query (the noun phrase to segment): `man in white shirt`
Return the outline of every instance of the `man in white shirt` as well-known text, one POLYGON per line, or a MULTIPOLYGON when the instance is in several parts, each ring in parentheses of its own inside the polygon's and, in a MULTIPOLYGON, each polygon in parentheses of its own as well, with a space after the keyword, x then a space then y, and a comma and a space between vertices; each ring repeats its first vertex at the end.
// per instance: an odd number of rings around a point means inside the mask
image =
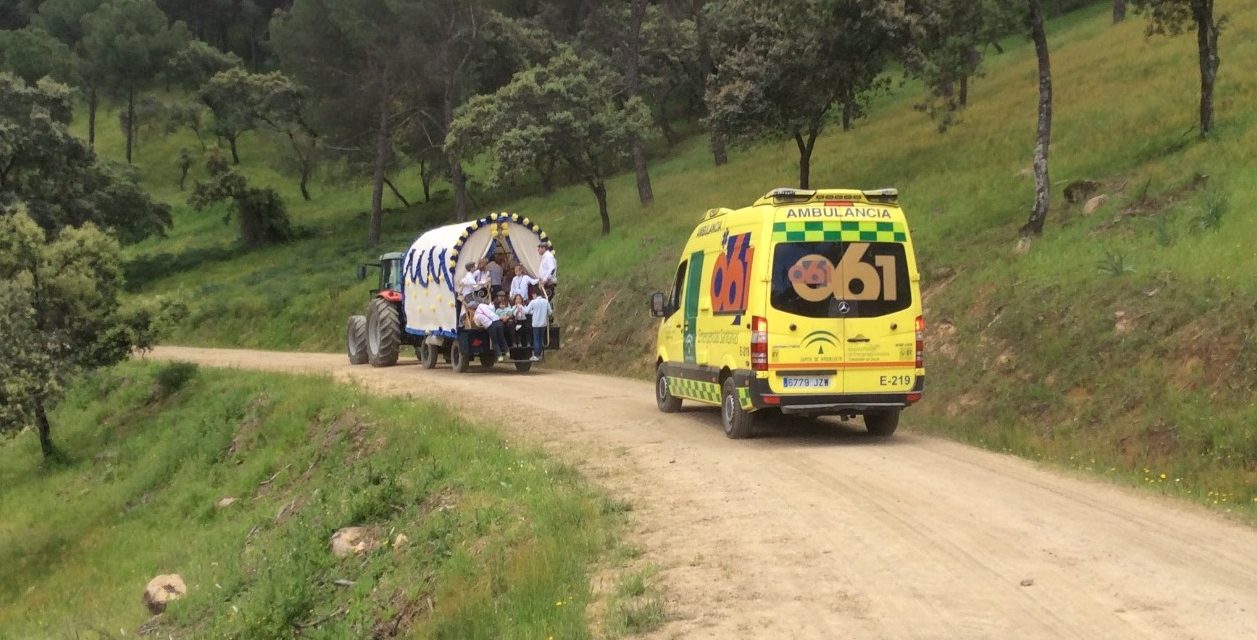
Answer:
POLYGON ((547 299, 541 296, 534 296, 525 309, 526 313, 531 317, 533 337, 533 352, 532 361, 541 361, 550 316, 552 312, 552 307, 547 299))
POLYGON ((537 274, 539 279, 548 299, 553 303, 557 281, 557 261, 549 244, 544 242, 538 245, 538 251, 541 258, 541 262, 537 274))
POLYGON ((473 310, 473 318, 476 325, 487 331, 497 354, 497 360, 506 360, 508 352, 508 346, 505 331, 505 326, 495 311, 493 304, 473 302, 468 303, 468 307, 473 310))

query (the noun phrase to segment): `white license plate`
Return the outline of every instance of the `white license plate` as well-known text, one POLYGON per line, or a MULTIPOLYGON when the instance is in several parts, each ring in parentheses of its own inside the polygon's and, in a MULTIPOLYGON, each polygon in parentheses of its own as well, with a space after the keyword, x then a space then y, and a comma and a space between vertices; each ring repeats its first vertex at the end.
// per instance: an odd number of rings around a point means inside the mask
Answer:
POLYGON ((782 381, 784 388, 793 388, 797 389, 812 388, 829 388, 831 379, 829 377, 813 376, 807 376, 805 377, 783 377, 782 381))

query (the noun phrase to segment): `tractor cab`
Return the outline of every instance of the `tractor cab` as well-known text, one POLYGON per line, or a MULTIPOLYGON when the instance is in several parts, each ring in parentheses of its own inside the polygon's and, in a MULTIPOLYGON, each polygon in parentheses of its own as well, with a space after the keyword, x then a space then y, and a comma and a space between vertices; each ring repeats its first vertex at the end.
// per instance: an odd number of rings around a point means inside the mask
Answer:
POLYGON ((379 270, 379 280, 376 288, 372 290, 373 294, 382 291, 388 291, 401 292, 402 286, 402 262, 405 254, 398 252, 393 252, 381 255, 378 262, 361 264, 358 269, 358 280, 365 280, 368 268, 379 270))

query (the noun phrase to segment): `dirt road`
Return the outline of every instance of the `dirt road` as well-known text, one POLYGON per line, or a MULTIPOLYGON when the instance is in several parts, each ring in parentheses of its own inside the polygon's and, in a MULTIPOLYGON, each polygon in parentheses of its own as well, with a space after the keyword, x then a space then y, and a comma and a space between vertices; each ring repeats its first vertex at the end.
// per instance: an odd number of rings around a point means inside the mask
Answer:
POLYGON ((654 636, 665 638, 906 638, 1257 639, 1257 532, 1191 506, 1044 470, 1028 462, 906 432, 882 442, 864 436, 862 427, 792 420, 770 424, 755 441, 727 441, 714 409, 696 409, 669 416, 656 411, 650 383, 540 369, 526 376, 503 370, 457 375, 443 367, 430 372, 413 365, 387 369, 347 366, 344 356, 166 347, 149 357, 195 361, 205 365, 330 374, 382 393, 451 398, 488 389, 523 406, 523 419, 506 431, 546 445, 634 504, 635 539, 659 567, 673 619, 654 636))

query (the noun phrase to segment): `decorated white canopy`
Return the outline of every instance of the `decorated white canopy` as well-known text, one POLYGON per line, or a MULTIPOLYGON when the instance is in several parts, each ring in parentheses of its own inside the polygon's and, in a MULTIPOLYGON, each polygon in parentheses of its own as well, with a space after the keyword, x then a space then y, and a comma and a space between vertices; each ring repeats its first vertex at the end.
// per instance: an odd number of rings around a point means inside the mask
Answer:
POLYGON ((413 243, 403 260, 403 288, 406 331, 411 334, 423 336, 432 334, 455 338, 458 325, 456 285, 466 274, 465 264, 505 250, 512 255, 515 262, 524 266, 527 273, 535 276, 540 265, 540 257, 536 250, 537 245, 548 240, 546 233, 526 217, 509 213, 492 213, 475 221, 444 226, 424 233, 413 243))

